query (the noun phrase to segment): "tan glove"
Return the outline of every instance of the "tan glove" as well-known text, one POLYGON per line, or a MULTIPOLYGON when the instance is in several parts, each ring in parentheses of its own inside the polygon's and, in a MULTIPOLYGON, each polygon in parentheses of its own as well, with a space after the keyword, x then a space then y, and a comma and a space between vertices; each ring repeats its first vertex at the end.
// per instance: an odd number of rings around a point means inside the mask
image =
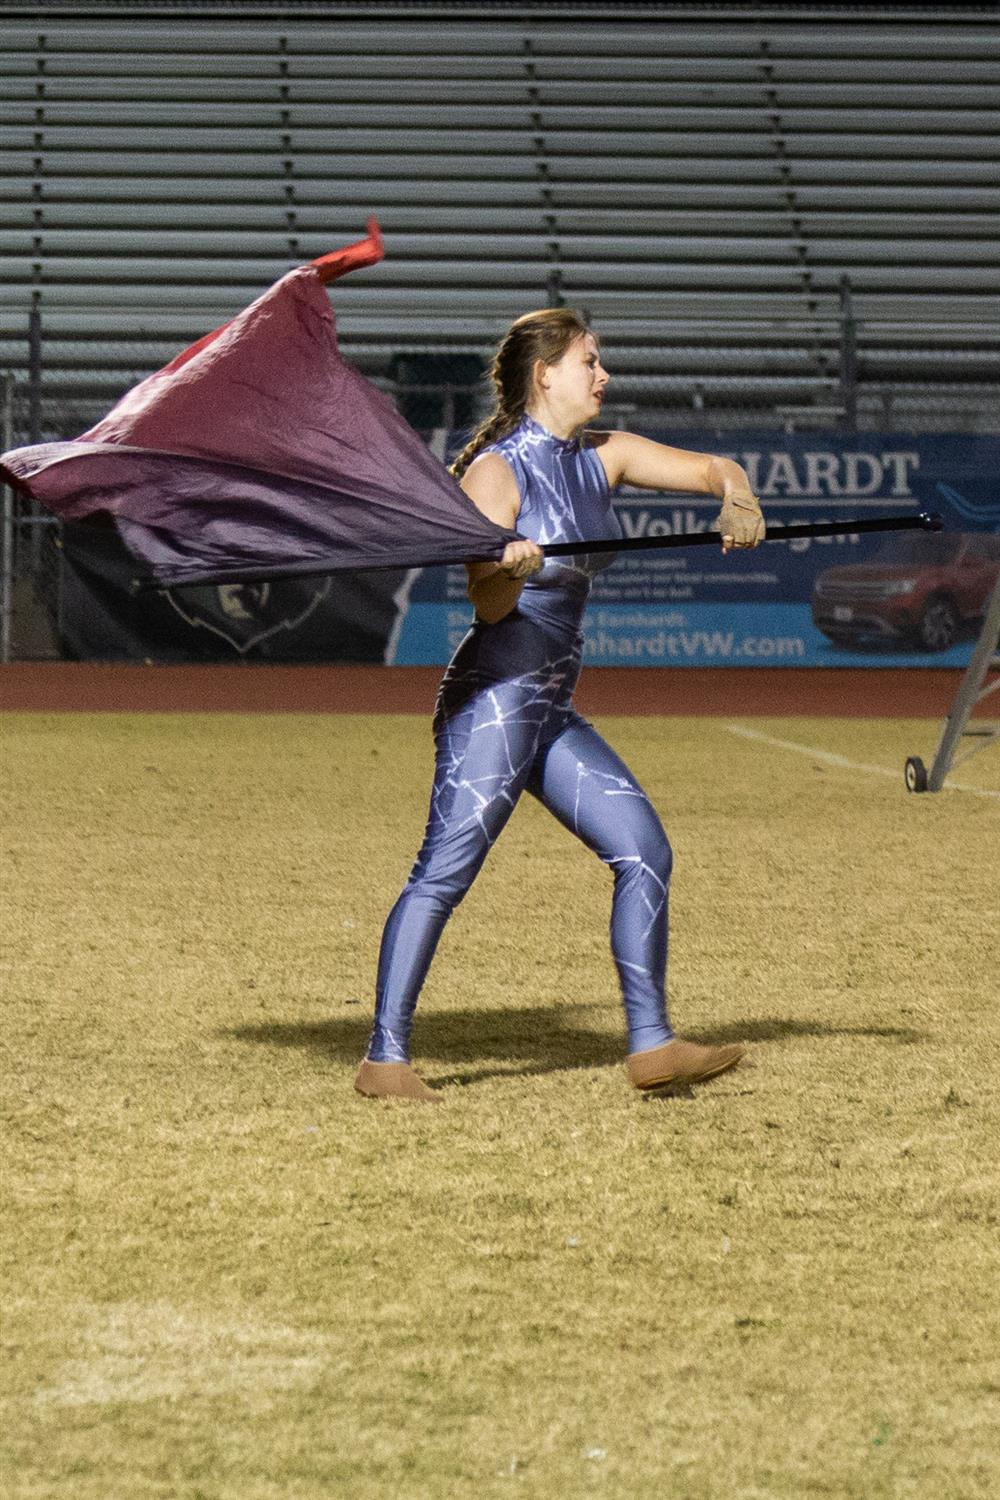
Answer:
POLYGON ((732 491, 724 500, 716 524, 717 529, 722 535, 722 552, 726 553, 733 548, 754 548, 765 538, 766 530, 758 499, 748 490, 732 491))
POLYGON ((544 564, 544 555, 537 543, 528 539, 522 539, 507 544, 498 569, 511 578, 517 580, 523 579, 540 570, 544 564))

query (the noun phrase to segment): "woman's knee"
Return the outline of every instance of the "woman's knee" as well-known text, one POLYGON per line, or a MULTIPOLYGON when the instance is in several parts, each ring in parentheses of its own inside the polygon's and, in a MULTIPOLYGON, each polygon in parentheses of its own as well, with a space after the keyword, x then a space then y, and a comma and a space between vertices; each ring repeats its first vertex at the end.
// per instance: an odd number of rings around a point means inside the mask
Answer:
POLYGON ((640 815, 633 814, 621 829, 620 847, 611 863, 624 860, 637 863, 653 873, 665 888, 669 884, 673 862, 673 851, 664 829, 652 806, 648 802, 640 815))
POLYGON ((645 863, 654 870, 665 886, 669 883, 673 864, 673 851, 665 832, 657 818, 655 825, 644 840, 642 847, 642 856, 645 863))
POLYGON ((437 840, 422 849, 405 888, 406 893, 421 897, 449 911, 459 904, 471 887, 494 841, 487 830, 477 826, 437 840))

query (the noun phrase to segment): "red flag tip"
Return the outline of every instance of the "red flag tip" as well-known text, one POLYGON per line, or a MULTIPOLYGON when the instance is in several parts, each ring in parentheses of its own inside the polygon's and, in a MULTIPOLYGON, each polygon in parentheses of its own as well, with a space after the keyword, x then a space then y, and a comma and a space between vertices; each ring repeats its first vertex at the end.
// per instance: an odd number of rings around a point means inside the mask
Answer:
POLYGON ((374 242, 374 246, 379 259, 384 258, 384 242, 379 223, 376 217, 372 215, 367 220, 366 226, 370 239, 374 242))

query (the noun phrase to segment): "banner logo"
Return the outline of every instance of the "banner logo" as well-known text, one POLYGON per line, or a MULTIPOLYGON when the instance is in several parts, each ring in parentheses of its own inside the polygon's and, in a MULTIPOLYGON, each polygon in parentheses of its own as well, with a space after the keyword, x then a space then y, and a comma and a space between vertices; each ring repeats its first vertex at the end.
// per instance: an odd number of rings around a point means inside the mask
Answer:
POLYGON ((265 640, 283 631, 293 632, 313 613, 330 592, 332 577, 326 575, 316 580, 294 579, 267 582, 196 586, 164 589, 159 591, 186 623, 194 629, 207 630, 226 641, 238 654, 245 655, 265 640))

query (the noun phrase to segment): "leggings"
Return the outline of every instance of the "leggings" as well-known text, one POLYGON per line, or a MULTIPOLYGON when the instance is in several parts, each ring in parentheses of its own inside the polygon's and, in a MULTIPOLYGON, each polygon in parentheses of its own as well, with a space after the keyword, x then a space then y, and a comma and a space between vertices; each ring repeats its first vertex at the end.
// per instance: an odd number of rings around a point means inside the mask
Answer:
POLYGON ((436 766, 426 835, 409 880, 386 921, 379 959, 375 1020, 367 1056, 373 1061, 406 1061, 416 1002, 445 923, 470 886, 524 790, 530 792, 612 869, 614 880, 610 929, 612 952, 620 980, 631 1052, 647 1050, 671 1039, 665 996, 670 846, 651 803, 623 763, 588 722, 557 700, 563 696, 561 674, 535 671, 469 692, 452 712, 440 709, 436 723, 436 766))

